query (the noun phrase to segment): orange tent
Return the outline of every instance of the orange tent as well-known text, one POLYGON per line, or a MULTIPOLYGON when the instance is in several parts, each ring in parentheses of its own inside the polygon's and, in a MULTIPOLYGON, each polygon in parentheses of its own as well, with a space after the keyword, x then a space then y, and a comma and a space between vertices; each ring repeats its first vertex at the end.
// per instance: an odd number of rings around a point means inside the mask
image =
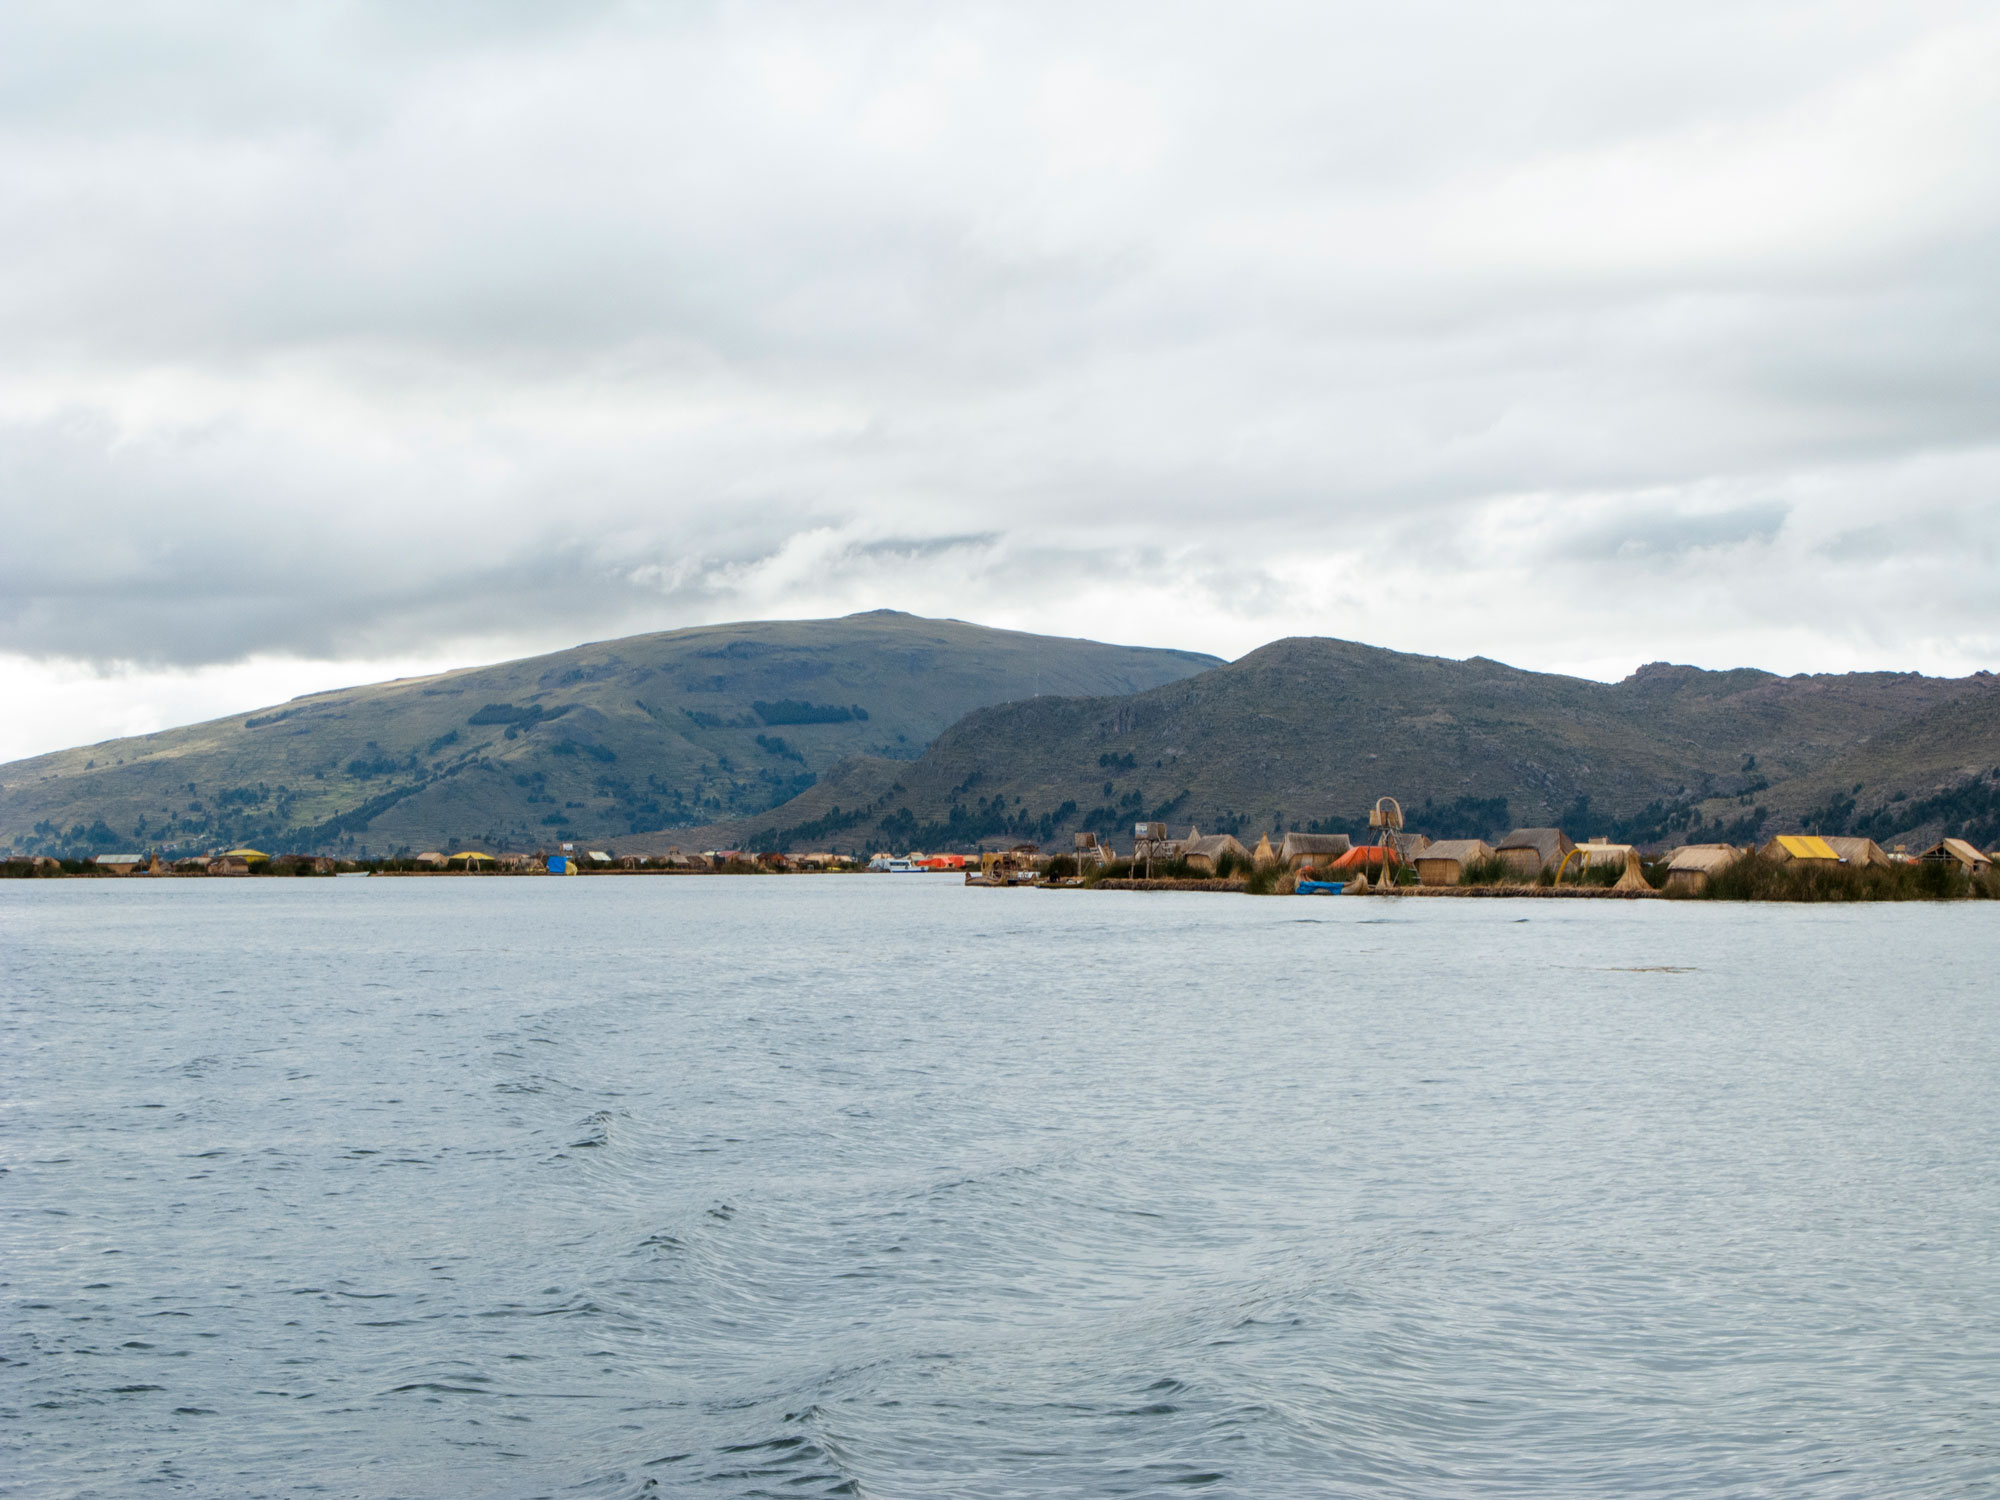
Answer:
POLYGON ((1357 871, 1376 872, 1386 867, 1400 866, 1401 861, 1392 847, 1379 845, 1354 846, 1336 859, 1331 866, 1332 870, 1350 872, 1357 871))

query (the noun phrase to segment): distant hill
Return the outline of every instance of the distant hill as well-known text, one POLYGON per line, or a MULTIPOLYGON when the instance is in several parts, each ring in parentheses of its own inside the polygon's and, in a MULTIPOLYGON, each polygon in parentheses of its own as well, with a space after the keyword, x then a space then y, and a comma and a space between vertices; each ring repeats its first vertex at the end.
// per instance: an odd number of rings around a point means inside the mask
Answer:
POLYGON ((1042 693, 1078 697, 1131 694, 1214 667, 1217 657, 1019 633, 880 610, 839 619, 716 625, 597 643, 537 658, 308 696, 221 720, 0 764, 0 847, 24 852, 207 847, 244 842, 280 849, 381 853, 462 843, 527 849, 573 837, 593 841, 762 813, 809 787, 819 773, 853 756, 913 761, 937 734, 978 707, 1042 693))
POLYGON ((1976 692, 1916 715, 1808 773, 1773 786, 1754 799, 1766 807, 1771 822, 1831 835, 1862 834, 1887 844, 1905 843, 1912 851, 1947 835, 1966 837, 1983 849, 2000 848, 2000 693, 1976 692))
POLYGON ((1875 807, 1899 789, 1929 795, 1967 769, 2000 765, 1995 679, 1872 673, 1791 677, 1654 664, 1616 685, 1520 670, 1484 659, 1448 661, 1326 639, 1287 639, 1195 677, 1126 696, 1023 701, 977 710, 952 727, 913 765, 864 758, 838 769, 768 816, 732 820, 708 832, 756 847, 949 847, 1009 836, 1046 841, 1084 828, 1125 841, 1141 817, 1248 835, 1287 827, 1361 833, 1377 796, 1398 796, 1414 828, 1439 836, 1487 836, 1518 825, 1560 824, 1577 836, 1607 835, 1651 844, 1700 837, 1752 838, 1781 814, 1798 818, 1836 787, 1875 807))

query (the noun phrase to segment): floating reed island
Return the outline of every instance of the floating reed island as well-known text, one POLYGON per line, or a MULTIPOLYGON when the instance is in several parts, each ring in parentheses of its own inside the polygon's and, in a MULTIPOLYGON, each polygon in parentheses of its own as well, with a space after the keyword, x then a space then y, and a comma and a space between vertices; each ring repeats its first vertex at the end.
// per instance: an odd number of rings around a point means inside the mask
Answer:
POLYGON ((1757 847, 1699 843, 1650 852, 1601 837, 1577 841, 1559 827, 1516 828, 1493 843, 1477 838, 1435 840, 1405 827, 1400 805, 1384 797, 1369 816, 1374 840, 1358 844, 1345 835, 1292 832, 1262 835, 1253 848, 1231 834, 1203 835, 1197 827, 1174 839, 1160 823, 1136 825, 1132 854, 1123 856, 1094 834, 1076 834, 1071 852, 1050 856, 1028 844, 986 855, 967 884, 1091 889, 1408 897, 1842 901, 2000 899, 1994 856, 1961 838, 1947 838, 1919 852, 1885 851, 1870 839, 1784 833, 1757 847))
POLYGON ((879 852, 871 856, 718 850, 633 853, 566 844, 555 850, 496 854, 470 848, 356 862, 309 854, 271 854, 246 846, 173 859, 156 852, 99 855, 83 861, 46 857, 0 859, 0 878, 205 878, 349 875, 479 878, 563 876, 866 874, 961 875, 967 886, 1302 895, 1630 900, 1655 899, 1842 901, 2000 899, 1994 855, 1963 838, 1947 837, 1920 851, 1884 850, 1870 838, 1782 834, 1755 848, 1713 842, 1652 850, 1599 837, 1577 841, 1559 827, 1523 827, 1490 842, 1479 837, 1436 840, 1408 827, 1396 799, 1382 798, 1369 813, 1370 838, 1302 831, 1263 834, 1252 847, 1232 833, 1203 834, 1197 826, 1176 838, 1159 822, 1135 824, 1129 855, 1095 833, 1075 834, 1069 852, 1053 853, 1024 842, 971 855, 879 852))

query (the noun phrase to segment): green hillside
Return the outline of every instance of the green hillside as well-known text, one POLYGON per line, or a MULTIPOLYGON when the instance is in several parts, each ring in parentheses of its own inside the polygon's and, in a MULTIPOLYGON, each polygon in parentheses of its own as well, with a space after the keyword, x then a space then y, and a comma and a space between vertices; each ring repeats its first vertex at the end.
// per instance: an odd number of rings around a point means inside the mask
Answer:
POLYGON ((1888 846, 1903 844, 1913 851, 1948 835, 1966 837, 1985 849, 2000 848, 2000 692, 1972 692, 1911 718, 1804 775, 1776 784, 1753 799, 1766 808, 1770 825, 1831 835, 1860 833, 1888 846))
POLYGON ((0 764, 0 849, 84 853, 115 848, 201 849, 246 841, 268 849, 379 853, 463 843, 529 849, 563 838, 602 840, 762 813, 809 787, 821 772, 855 755, 913 761, 936 735, 977 707, 1036 694, 1123 695, 1186 677, 1217 664, 1214 657, 1019 633, 880 610, 841 619, 709 626, 597 643, 532 659, 321 694, 221 720, 0 764))
POLYGON ((1322 638, 1283 640, 1199 676, 1121 698, 1039 699, 978 710, 951 728, 912 766, 858 760, 765 817, 732 820, 712 833, 760 846, 955 847, 1004 836, 1049 840, 1084 828, 1126 841, 1140 817, 1250 835, 1283 827, 1359 832, 1376 797, 1400 797, 1414 827, 1437 836, 1489 835, 1517 825, 1559 823, 1581 838, 1601 834, 1647 842, 1752 834, 1779 803, 1765 794, 1861 756, 1899 729, 1940 713, 1944 740, 1955 734, 1946 704, 1997 705, 1990 676, 1951 680, 1882 672, 1783 678, 1757 671, 1711 672, 1656 663, 1616 685, 1518 670, 1493 661, 1432 659, 1322 638))

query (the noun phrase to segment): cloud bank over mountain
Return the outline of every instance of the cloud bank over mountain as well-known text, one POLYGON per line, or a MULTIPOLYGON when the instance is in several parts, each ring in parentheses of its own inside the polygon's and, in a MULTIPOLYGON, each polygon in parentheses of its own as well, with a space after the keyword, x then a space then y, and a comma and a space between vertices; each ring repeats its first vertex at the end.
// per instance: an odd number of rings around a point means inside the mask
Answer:
POLYGON ((441 664, 704 620, 825 614, 876 606, 1234 654, 1280 634, 1320 633, 1611 676, 1651 657, 1796 669, 1890 665, 1962 672, 2000 656, 2000 277, 2000 25, 1987 5, 1697 4, 1635 12, 1418 5, 798 6, 20 6, 0 25, 0 681, 53 706, 5 755, 134 727, 132 705, 180 703, 173 684, 266 681, 298 662, 300 691, 392 662, 441 664))

